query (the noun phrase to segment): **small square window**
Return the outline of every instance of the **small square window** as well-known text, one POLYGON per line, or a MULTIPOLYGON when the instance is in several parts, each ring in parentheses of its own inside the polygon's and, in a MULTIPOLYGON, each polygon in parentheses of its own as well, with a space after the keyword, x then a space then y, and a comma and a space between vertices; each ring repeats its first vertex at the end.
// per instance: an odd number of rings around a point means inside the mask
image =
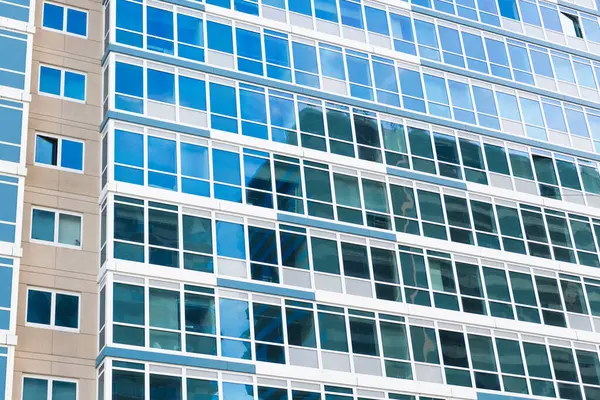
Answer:
POLYGON ((86 74, 73 71, 69 71, 57 68, 41 65, 39 75, 39 93, 54 96, 80 101, 85 102, 86 74))
POLYGON ((51 210, 47 210, 34 208, 32 211, 31 234, 31 239, 38 241, 49 242, 74 247, 81 247, 81 216, 51 210))
POLYGON ((43 8, 42 26, 45 28, 75 35, 85 37, 87 36, 87 12, 56 4, 45 2, 43 8))
POLYGON ((83 171, 83 158, 84 146, 82 142, 70 140, 63 138, 40 134, 36 134, 35 149, 35 164, 43 164, 47 166, 53 166, 65 169, 83 171))
POLYGON ((26 320, 27 324, 44 325, 51 327, 55 327, 71 329, 79 329, 79 294, 60 293, 39 289, 28 288, 27 295, 26 320))

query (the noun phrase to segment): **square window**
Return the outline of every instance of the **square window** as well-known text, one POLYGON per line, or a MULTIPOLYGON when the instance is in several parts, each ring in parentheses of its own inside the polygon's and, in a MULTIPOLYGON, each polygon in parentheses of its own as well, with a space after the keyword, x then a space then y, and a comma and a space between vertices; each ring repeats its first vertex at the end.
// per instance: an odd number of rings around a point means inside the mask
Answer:
POLYGON ((87 36, 87 13, 85 12, 73 9, 67 9, 67 24, 66 28, 67 32, 78 35, 83 36, 87 36))
POLYGON ((77 73, 65 71, 65 78, 64 97, 72 98, 79 100, 85 100, 85 75, 77 73))
POLYGON ((42 378, 25 377, 23 380, 23 387, 22 400, 47 400, 77 400, 77 383, 73 381, 66 381, 42 378))
POLYGON ((79 296, 75 294, 57 293, 45 290, 29 288, 27 292, 26 322, 30 324, 41 325, 45 325, 52 328, 57 327, 71 329, 79 329, 79 296))
POLYGON ((53 4, 48 3, 44 3, 43 10, 43 27, 57 30, 62 31, 64 26, 64 8, 60 6, 53 4))
POLYGON ((49 210, 43 210, 34 208, 32 210, 31 239, 36 240, 77 247, 81 246, 81 216, 49 210))
POLYGON ((64 139, 63 138, 44 135, 40 134, 36 134, 35 149, 35 163, 40 164, 73 170, 83 171, 83 154, 84 146, 82 142, 64 139))
POLYGON ((61 72, 60 70, 44 66, 40 66, 39 86, 39 90, 41 93, 45 93, 53 95, 60 96, 61 92, 61 72))

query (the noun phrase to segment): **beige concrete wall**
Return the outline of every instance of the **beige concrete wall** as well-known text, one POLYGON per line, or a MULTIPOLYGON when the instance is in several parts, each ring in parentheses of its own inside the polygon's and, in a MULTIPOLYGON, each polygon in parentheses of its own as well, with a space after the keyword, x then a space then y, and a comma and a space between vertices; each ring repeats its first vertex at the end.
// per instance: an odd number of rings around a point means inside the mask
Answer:
POLYGON ((96 282, 98 267, 98 206, 100 155, 99 127, 101 111, 102 6, 100 1, 82 0, 52 0, 56 3, 68 5, 88 11, 88 38, 85 39, 40 29, 43 1, 36 1, 36 33, 34 37, 32 72, 32 93, 27 148, 27 162, 28 174, 25 185, 22 246, 23 254, 20 273, 17 326, 18 344, 15 359, 13 399, 21 399, 22 378, 24 374, 40 375, 78 380, 79 400, 95 399, 95 359, 97 348, 97 286, 96 282), (30 286, 80 293, 80 332, 75 333, 25 326, 26 289, 30 286), (73 212, 82 215, 82 246, 81 250, 29 242, 32 205, 73 212), (84 141, 84 174, 79 174, 33 165, 35 132, 43 132, 84 141), (39 63, 81 71, 87 73, 86 104, 37 95, 39 63))

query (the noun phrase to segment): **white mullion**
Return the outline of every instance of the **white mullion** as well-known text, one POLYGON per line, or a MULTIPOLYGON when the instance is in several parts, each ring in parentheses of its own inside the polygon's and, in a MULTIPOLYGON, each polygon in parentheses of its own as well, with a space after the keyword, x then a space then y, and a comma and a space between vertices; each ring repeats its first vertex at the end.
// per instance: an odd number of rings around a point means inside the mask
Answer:
POLYGON ((52 291, 51 292, 51 302, 50 306, 51 306, 50 312, 51 316, 50 317, 50 324, 49 326, 54 328, 56 325, 55 326, 56 312, 56 292, 52 291))

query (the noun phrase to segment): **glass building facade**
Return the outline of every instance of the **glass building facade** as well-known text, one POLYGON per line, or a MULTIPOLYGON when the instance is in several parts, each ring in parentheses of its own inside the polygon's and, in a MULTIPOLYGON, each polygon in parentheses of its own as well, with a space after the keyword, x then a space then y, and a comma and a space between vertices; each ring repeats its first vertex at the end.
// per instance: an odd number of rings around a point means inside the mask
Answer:
POLYGON ((533 398, 600 399, 600 211, 600 8, 594 1, 551 2, 520 0, 415 0, 408 2, 333 0, 211 0, 201 3, 190 1, 112 0, 105 3, 100 247, 99 398, 128 399, 522 399, 533 398))
POLYGON ((17 0, 0 0, 0 53, 15 55, 0 60, 0 400, 453 400, 600 399, 600 0, 129 0, 37 1, 34 7, 17 0), (51 364, 46 369, 26 362, 35 357, 51 364), (50 338, 52 347, 33 346, 50 338))

